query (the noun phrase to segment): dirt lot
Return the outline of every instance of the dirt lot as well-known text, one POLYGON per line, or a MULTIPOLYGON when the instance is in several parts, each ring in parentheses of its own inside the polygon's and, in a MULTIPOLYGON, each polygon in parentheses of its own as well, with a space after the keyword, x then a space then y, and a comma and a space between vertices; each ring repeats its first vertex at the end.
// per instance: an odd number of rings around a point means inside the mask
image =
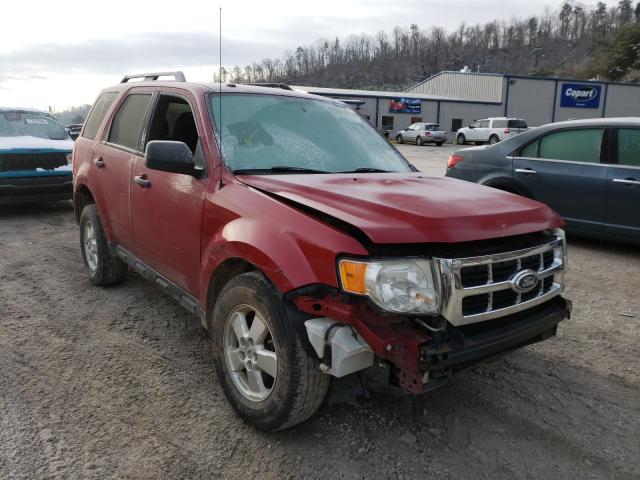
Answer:
MULTIPOLYGON (((464 373, 448 385, 425 396, 401 401, 377 396, 360 406, 349 403, 326 404, 309 422, 279 434, 262 434, 244 425, 233 413, 215 380, 208 342, 195 318, 134 273, 124 284, 106 289, 90 286, 80 259, 77 228, 69 204, 0 208, 0 478, 326 478, 633 479, 640 478, 640 253, 637 248, 571 238, 567 293, 575 307, 572 319, 561 324, 558 337, 464 373)), ((442 157, 422 161, 421 168, 443 169, 442 157)), ((410 155, 427 155, 429 146, 410 155)))

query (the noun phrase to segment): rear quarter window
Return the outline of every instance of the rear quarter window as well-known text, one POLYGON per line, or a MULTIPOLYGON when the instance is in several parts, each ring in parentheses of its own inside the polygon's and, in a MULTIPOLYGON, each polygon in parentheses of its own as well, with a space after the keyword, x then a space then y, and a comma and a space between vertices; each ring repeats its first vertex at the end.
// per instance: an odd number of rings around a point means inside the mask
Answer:
POLYGON ((506 128, 507 126, 507 121, 505 120, 494 120, 492 126, 494 128, 506 128))
POLYGON ((95 103, 85 123, 84 129, 82 133, 82 137, 90 139, 94 139, 103 121, 111 106, 117 97, 117 93, 109 92, 101 95, 95 103))
POLYGON ((528 128, 527 122, 523 120, 509 120, 508 123, 508 127, 517 129, 524 128, 528 128))

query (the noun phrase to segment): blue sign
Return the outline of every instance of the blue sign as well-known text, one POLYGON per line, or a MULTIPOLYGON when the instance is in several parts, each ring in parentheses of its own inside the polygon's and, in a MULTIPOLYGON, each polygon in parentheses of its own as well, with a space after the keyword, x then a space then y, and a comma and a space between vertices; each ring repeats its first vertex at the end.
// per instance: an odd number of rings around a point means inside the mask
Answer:
POLYGON ((392 98, 391 100, 389 109, 390 113, 421 113, 421 100, 413 98, 398 97, 396 98, 392 98))
POLYGON ((561 107, 584 108, 599 108, 601 91, 601 85, 565 83, 564 83, 562 84, 561 99, 561 107))

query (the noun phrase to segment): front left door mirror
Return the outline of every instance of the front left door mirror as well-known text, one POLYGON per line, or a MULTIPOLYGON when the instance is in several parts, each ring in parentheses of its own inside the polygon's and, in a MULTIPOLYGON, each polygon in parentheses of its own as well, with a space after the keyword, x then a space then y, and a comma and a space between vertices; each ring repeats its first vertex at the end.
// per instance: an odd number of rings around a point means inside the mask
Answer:
POLYGON ((197 176, 201 174, 201 170, 196 168, 193 154, 189 147, 183 142, 177 141, 153 140, 148 143, 145 152, 145 164, 147 168, 154 170, 197 176))

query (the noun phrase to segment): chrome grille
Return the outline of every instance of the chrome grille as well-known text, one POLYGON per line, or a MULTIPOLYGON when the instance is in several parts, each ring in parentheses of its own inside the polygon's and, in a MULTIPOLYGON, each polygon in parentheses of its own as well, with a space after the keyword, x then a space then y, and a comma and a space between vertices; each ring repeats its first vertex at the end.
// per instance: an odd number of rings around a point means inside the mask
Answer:
POLYGON ((563 287, 564 253, 565 245, 563 235, 551 237, 548 243, 526 249, 477 257, 461 258, 435 258, 439 272, 443 296, 443 315, 454 325, 464 325, 497 318, 529 308, 544 302, 561 292, 563 287), (512 281, 517 274, 524 271, 530 271, 538 280, 536 285, 530 291, 519 291, 512 281))

